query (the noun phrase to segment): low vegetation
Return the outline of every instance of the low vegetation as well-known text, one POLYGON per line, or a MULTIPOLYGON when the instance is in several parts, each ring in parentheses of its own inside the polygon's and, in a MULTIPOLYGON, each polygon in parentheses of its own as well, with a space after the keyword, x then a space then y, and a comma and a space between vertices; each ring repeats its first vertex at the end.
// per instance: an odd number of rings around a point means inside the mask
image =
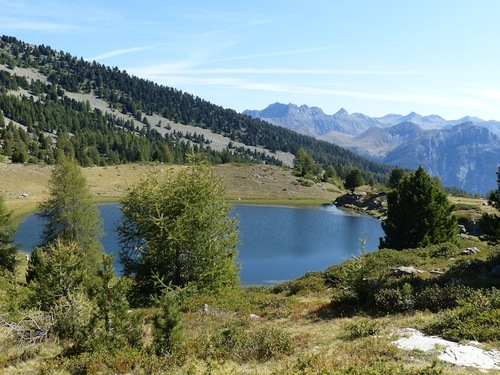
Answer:
MULTIPOLYGON (((19 256, 14 274, 7 270, 0 279, 0 366, 5 374, 120 374, 207 373, 326 374, 466 374, 472 371, 437 362, 426 353, 405 353, 392 344, 396 329, 409 327, 457 341, 477 340, 496 348, 500 342, 498 327, 500 315, 500 278, 491 272, 500 262, 500 247, 473 237, 455 237, 453 241, 403 250, 385 249, 367 254, 360 243, 360 254, 320 272, 310 272, 299 278, 269 287, 259 286, 243 288, 230 284, 203 290, 202 281, 168 279, 153 271, 150 277, 151 285, 135 278, 135 271, 127 277, 116 278, 111 267, 111 259, 105 256, 96 275, 82 259, 77 238, 56 236, 57 240, 46 242, 41 253, 44 273, 26 285, 22 275, 27 266, 25 258, 19 256), (137 291, 143 286, 144 295, 154 292, 149 299, 137 299, 137 291), (476 247, 478 252, 464 253, 464 248, 476 247), (399 272, 401 266, 413 270, 405 274, 399 272)), ((155 180, 147 179, 149 189, 128 190, 147 199, 156 188, 155 180)), ((131 213, 138 209, 131 195, 129 207, 131 213)), ((184 183, 172 181, 174 190, 182 187, 184 183)), ((57 171, 50 179, 62 181, 57 171)), ((271 168, 266 173, 275 175, 279 171, 271 168)), ((165 204, 176 200, 165 195, 165 204)), ((220 192, 208 200, 217 202, 220 192)), ((62 195, 59 188, 49 196, 62 195)), ((48 208, 49 199, 39 206, 48 208)), ((195 191, 198 183, 188 183, 195 191)), ((215 190, 207 184, 199 188, 215 190)), ((13 217, 4 215, 7 223, 13 217)), ((158 205, 162 199, 153 199, 158 205)), ((72 171, 72 164, 65 169, 72 171)))

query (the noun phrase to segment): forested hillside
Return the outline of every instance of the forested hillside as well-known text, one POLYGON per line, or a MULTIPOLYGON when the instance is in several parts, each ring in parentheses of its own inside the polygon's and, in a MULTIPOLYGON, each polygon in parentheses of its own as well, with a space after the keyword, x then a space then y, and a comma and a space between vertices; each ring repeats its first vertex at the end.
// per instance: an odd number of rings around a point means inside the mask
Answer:
POLYGON ((124 71, 81 59, 62 51, 58 52, 46 46, 29 45, 12 37, 2 36, 0 43, 0 109, 3 114, 0 118, 2 153, 16 162, 54 162, 59 151, 74 156, 82 166, 116 164, 130 162, 153 161, 182 163, 187 152, 191 150, 205 154, 212 163, 222 163, 231 161, 282 164, 291 165, 290 161, 302 146, 324 168, 333 166, 341 178, 353 167, 360 168, 365 176, 384 183, 391 168, 362 158, 351 152, 332 144, 320 141, 213 104, 185 92, 132 76, 124 71), (87 100, 79 100, 70 94, 85 94, 107 104, 105 109, 97 108, 87 100), (211 134, 223 139, 222 146, 215 147, 211 134))

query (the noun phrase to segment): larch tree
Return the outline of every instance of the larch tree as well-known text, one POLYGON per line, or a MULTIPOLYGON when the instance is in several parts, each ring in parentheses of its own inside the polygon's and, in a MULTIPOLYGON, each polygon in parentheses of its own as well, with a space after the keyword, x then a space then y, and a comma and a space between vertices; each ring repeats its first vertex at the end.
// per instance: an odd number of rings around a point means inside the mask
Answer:
POLYGON ((381 224, 386 236, 380 239, 380 248, 390 248, 400 250, 408 248, 424 247, 433 244, 448 242, 453 242, 457 229, 457 220, 452 214, 453 207, 449 202, 446 193, 437 186, 432 178, 426 172, 420 165, 417 171, 406 175, 400 180, 395 189, 388 193, 387 197, 388 203, 387 219, 381 224))
POLYGON ((192 156, 188 166, 175 175, 168 175, 162 180, 154 173, 142 179, 140 183, 130 188, 128 194, 121 202, 123 217, 117 228, 122 249, 120 255, 125 274, 134 278, 136 295, 147 299, 151 295, 157 295, 163 284, 184 287, 189 285, 194 286, 199 290, 215 292, 238 284, 238 266, 236 262, 238 238, 237 220, 229 215, 231 208, 225 199, 225 190, 220 179, 206 163, 194 161, 192 156), (154 280, 160 281, 160 287, 154 280))
POLYGON ((45 221, 40 243, 32 255, 28 269, 28 281, 36 277, 40 251, 46 251, 57 241, 64 244, 73 243, 82 253, 84 260, 83 266, 90 275, 96 275, 102 265, 103 248, 100 240, 104 233, 99 211, 92 198, 86 179, 83 175, 81 169, 75 161, 62 156, 53 170, 49 182, 49 198, 38 205, 39 211, 37 215, 45 221))
POLYGON ((311 155, 305 149, 301 147, 297 152, 294 161, 294 171, 296 175, 303 177, 309 174, 313 174, 314 172, 315 164, 313 159, 311 155))

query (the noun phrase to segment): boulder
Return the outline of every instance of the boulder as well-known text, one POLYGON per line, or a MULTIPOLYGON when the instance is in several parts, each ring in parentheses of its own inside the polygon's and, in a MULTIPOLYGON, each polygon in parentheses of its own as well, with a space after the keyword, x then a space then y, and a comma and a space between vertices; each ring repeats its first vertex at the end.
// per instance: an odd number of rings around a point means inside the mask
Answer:
POLYGON ((475 254, 479 253, 479 249, 476 248, 478 247, 469 247, 461 252, 462 255, 466 255, 475 254))
POLYGON ((417 269, 412 266, 408 267, 404 266, 402 266, 392 269, 394 277, 395 276, 402 276, 415 274, 419 274, 425 272, 425 271, 417 269))
POLYGON ((468 345, 464 345, 454 342, 446 340, 436 336, 427 336, 415 329, 410 328, 406 328, 395 332, 401 338, 391 343, 399 348, 407 350, 420 350, 426 352, 438 351, 437 356, 439 360, 457 365, 463 367, 472 367, 483 371, 494 370, 500 370, 500 351, 496 350, 484 350, 471 343, 468 345))

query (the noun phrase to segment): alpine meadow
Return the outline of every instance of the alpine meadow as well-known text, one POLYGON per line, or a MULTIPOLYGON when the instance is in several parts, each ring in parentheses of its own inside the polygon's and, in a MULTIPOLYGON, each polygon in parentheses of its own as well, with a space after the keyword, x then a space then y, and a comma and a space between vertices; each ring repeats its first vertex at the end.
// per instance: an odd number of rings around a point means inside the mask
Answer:
MULTIPOLYGON (((414 170, 375 162, 339 146, 218 106, 194 95, 128 74, 125 70, 88 61, 47 46, 25 43, 11 36, 2 36, 0 43, 0 373, 9 374, 459 374, 500 373, 500 167, 497 171, 498 187, 485 196, 471 195, 455 186, 446 186, 421 165, 414 170), (366 249, 366 239, 360 238, 358 251, 341 263, 269 286, 240 284, 238 256, 240 233, 238 218, 230 214, 233 203, 300 206, 335 204, 348 215, 370 215, 379 220, 385 236, 379 239, 379 249, 366 249), (102 246, 103 224, 97 205, 104 202, 118 202, 122 216, 115 229, 119 239, 122 275, 113 270, 113 259, 102 246), (33 213, 43 220, 43 232, 37 245, 25 254, 13 240, 20 220, 33 213), (411 346, 404 340, 417 336, 423 340, 441 340, 431 349, 411 346)), ((337 239, 332 227, 332 250, 337 239)))

